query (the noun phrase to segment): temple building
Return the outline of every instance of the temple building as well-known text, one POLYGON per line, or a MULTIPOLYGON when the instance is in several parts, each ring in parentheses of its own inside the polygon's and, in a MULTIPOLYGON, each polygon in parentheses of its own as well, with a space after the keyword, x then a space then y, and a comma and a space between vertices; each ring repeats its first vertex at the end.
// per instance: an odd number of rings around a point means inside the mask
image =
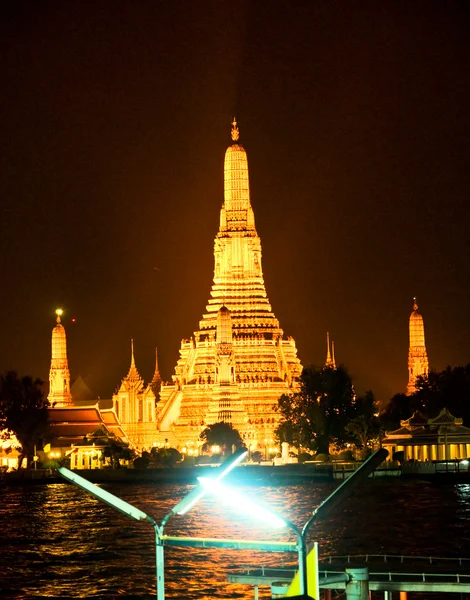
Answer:
POLYGON ((406 392, 407 396, 413 394, 416 390, 415 384, 417 376, 422 376, 427 377, 429 369, 428 359, 425 344, 424 325, 423 318, 418 311, 418 306, 415 297, 414 299, 413 312, 411 313, 409 321, 409 346, 408 363, 409 379, 406 392))
POLYGON ((156 440, 156 412, 155 408, 156 398, 154 390, 158 388, 160 377, 157 359, 154 377, 151 383, 146 386, 135 365, 133 340, 131 340, 131 364, 128 374, 123 378, 119 387, 113 395, 112 401, 114 411, 131 444, 140 450, 150 450, 156 440))
POLYGON ((156 411, 161 440, 166 439, 171 446, 194 448, 200 444, 199 435, 208 425, 222 421, 230 424, 239 431, 246 444, 254 448, 267 446, 272 441, 279 417, 276 411, 279 397, 296 389, 301 367, 293 337, 286 338, 273 312, 266 293, 261 262, 261 242, 256 230, 254 212, 251 204, 247 155, 243 147, 238 143, 239 131, 235 119, 232 124, 232 143, 226 151, 224 166, 224 200, 220 213, 220 224, 214 247, 214 274, 210 298, 198 327, 190 339, 183 340, 172 384, 162 384, 156 411))
POLYGON ((52 332, 52 346, 50 374, 50 386, 48 398, 50 404, 48 430, 44 436, 50 448, 47 452, 40 452, 42 460, 70 457, 72 469, 102 468, 106 463, 104 456, 104 448, 112 442, 126 447, 131 443, 121 425, 113 408, 100 407, 98 400, 79 401, 72 396, 67 355, 66 332, 61 320, 63 309, 56 309, 56 324, 52 332))
POLYGON ((89 398, 90 392, 81 378, 78 379, 79 386, 70 386, 70 376, 67 357, 65 328, 61 322, 62 310, 58 308, 56 323, 52 333, 52 352, 50 374, 50 388, 48 398, 51 404, 49 411, 49 436, 52 447, 52 456, 70 456, 72 468, 100 468, 104 465, 103 450, 108 443, 115 443, 125 446, 129 446, 137 451, 150 450, 156 441, 156 397, 161 381, 157 359, 153 379, 148 385, 144 384, 135 364, 133 339, 131 343, 131 364, 128 374, 123 379, 112 400, 95 399, 89 398), (71 389, 77 390, 77 396, 72 396, 71 389))
POLYGON ((62 309, 56 309, 56 325, 52 332, 52 341, 51 364, 49 378, 50 387, 49 392, 48 399, 52 407, 64 407, 72 405, 72 395, 70 389, 70 374, 68 366, 67 354, 66 337, 65 330, 61 322, 61 317, 63 313, 62 309))
POLYGON ((388 450, 391 458, 395 452, 403 451, 405 461, 428 461, 465 459, 470 456, 470 429, 464 426, 462 419, 452 415, 446 407, 434 418, 426 419, 418 410, 409 419, 400 421, 400 428, 387 433, 381 445, 388 450))

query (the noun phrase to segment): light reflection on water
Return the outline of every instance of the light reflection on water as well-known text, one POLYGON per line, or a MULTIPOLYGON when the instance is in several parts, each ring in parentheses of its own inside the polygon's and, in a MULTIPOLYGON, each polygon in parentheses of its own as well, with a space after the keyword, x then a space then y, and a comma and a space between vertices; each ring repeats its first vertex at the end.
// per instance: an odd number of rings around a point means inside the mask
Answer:
MULTIPOLYGON (((149 524, 133 521, 73 486, 61 483, 44 486, 38 485, 3 487, 0 508, 1 526, 4 539, 0 547, 0 582, 2 598, 144 598, 155 596, 155 543, 153 529, 149 524)), ((437 486, 426 482, 393 479, 369 481, 360 488, 327 519, 311 527, 311 539, 319 541, 321 554, 378 553, 447 556, 465 556, 470 543, 470 485, 437 486)), ((226 598, 253 598, 252 588, 225 583, 227 572, 248 565, 280 566, 296 564, 296 555, 223 549, 165 548, 166 596, 186 600, 226 598)), ((164 533, 173 535, 294 541, 293 533, 269 532, 232 508, 220 505, 212 498, 207 497, 184 517, 175 516, 169 522, 164 533)), ((302 527, 314 508, 335 488, 336 484, 309 484, 269 487, 242 487, 241 491, 302 527)), ((153 516, 158 522, 192 487, 184 485, 124 485, 114 484, 105 486, 108 490, 153 516)), ((270 597, 269 588, 259 590, 261 599, 270 597)))

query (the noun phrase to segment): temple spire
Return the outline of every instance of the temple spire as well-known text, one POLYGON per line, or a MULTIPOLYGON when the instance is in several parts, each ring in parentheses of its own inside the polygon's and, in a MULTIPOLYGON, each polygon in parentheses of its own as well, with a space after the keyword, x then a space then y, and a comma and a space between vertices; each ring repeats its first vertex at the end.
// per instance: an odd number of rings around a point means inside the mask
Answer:
POLYGON ((325 367, 330 367, 334 369, 336 369, 336 367, 334 355, 334 342, 331 342, 331 353, 330 350, 330 341, 329 332, 327 332, 327 354, 326 358, 325 367))
POLYGON ((239 130, 237 124, 236 118, 234 117, 232 122, 231 137, 234 142, 237 142, 239 139, 239 130))
POLYGON ((327 332, 327 350, 326 365, 330 365, 332 360, 331 358, 330 347, 329 332, 327 332))
POLYGON ((427 377, 429 368, 428 360, 425 342, 424 325, 423 317, 418 311, 418 307, 416 297, 413 297, 413 311, 410 316, 409 321, 409 348, 408 361, 409 379, 406 392, 408 396, 416 391, 416 380, 418 376, 427 377))
POLYGON ((154 375, 152 381, 153 382, 157 380, 161 380, 161 377, 159 369, 158 356, 158 348, 156 348, 155 351, 156 356, 155 361, 155 368, 154 375))
POLYGON ((134 353, 134 341, 132 337, 131 339, 131 363, 129 371, 125 379, 129 381, 135 381, 140 380, 142 379, 136 367, 134 353))
POLYGON ((134 341, 132 337, 131 340, 131 368, 135 368, 135 364, 134 349, 134 341))
MULTIPOLYGON (((254 216, 250 201, 249 176, 247 155, 242 145, 238 143, 239 137, 239 131, 236 119, 234 117, 231 134, 233 143, 226 150, 224 162, 224 203, 221 209, 220 224, 220 234, 225 235, 227 231, 235 232, 238 237, 252 236, 256 234, 254 216)), ((237 257, 239 253, 235 250, 237 257)))
POLYGON ((63 313, 63 309, 59 308, 56 311, 56 324, 52 332, 51 364, 49 376, 50 387, 48 399, 52 406, 69 406, 73 404, 70 388, 70 374, 68 366, 66 340, 66 334, 65 329, 61 322, 61 317, 63 313))
POLYGON ((150 381, 150 385, 156 397, 158 397, 159 392, 161 387, 162 381, 161 375, 159 370, 158 357, 158 350, 156 347, 155 351, 156 355, 155 364, 155 369, 153 377, 151 383, 150 381))

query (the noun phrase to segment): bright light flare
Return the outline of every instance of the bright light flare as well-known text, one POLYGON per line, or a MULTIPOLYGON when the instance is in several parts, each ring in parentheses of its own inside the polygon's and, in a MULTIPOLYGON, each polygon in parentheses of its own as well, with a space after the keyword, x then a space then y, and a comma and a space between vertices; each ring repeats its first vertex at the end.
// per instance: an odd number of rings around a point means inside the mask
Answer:
POLYGON ((153 523, 153 519, 147 516, 144 512, 92 483, 75 473, 61 466, 58 470, 61 476, 88 492, 97 498, 123 513, 139 521, 146 519, 153 523))
POLYGON ((63 314, 63 309, 59 308, 57 308, 56 311, 55 310, 57 316, 62 316, 63 314))
MULTIPOLYGON (((204 495, 206 491, 204 487, 199 486, 195 488, 186 496, 172 509, 172 513, 180 515, 183 515, 191 509, 204 495)), ((220 468, 216 478, 209 481, 219 481, 224 477, 248 455, 248 450, 243 450, 238 453, 233 455, 233 460, 228 459, 220 468)))
POLYGON ((218 481, 208 478, 202 477, 198 477, 199 482, 203 485, 205 489, 220 499, 225 503, 233 507, 239 511, 242 511, 257 520, 263 522, 273 528, 282 528, 287 527, 287 523, 281 518, 269 510, 259 505, 235 491, 233 488, 226 486, 218 481))

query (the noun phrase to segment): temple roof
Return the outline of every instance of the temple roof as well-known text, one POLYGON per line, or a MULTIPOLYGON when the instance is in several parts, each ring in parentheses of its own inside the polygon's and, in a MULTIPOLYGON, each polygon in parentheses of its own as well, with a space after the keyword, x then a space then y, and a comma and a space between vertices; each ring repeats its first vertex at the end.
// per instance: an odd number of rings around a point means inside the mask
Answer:
POLYGON ((142 379, 137 369, 135 364, 134 351, 134 341, 135 340, 131 339, 131 363, 129 371, 126 377, 125 376, 125 380, 130 381, 141 381, 142 379))
POLYGON ((428 420, 428 423, 434 425, 443 425, 447 424, 458 425, 462 425, 463 421, 462 418, 455 417, 449 412, 447 408, 443 408, 439 414, 434 418, 428 420))
POLYGON ((470 428, 466 427, 462 425, 462 419, 455 417, 449 412, 447 408, 443 408, 437 417, 431 419, 427 419, 420 413, 417 410, 410 419, 401 421, 401 428, 387 433, 384 442, 393 440, 396 444, 400 439, 405 445, 415 443, 428 444, 439 443, 439 439, 444 435, 449 437, 449 441, 457 443, 470 443, 470 428))
POLYGON ((125 440, 127 436, 123 430, 113 410, 106 410, 100 411, 97 405, 86 407, 76 407, 54 408, 49 409, 49 423, 52 433, 55 438, 62 438, 67 444, 74 443, 86 436, 90 436, 102 428, 105 428, 109 436, 114 436, 125 440))
POLYGON ((49 408, 49 422, 54 424, 63 423, 97 423, 101 422, 100 413, 99 414, 98 403, 93 406, 85 407, 75 407, 53 408, 49 408))
POLYGON ((401 426, 407 428, 418 427, 426 424, 427 420, 425 416, 421 412, 417 410, 413 414, 409 419, 401 420, 400 423, 401 426))

